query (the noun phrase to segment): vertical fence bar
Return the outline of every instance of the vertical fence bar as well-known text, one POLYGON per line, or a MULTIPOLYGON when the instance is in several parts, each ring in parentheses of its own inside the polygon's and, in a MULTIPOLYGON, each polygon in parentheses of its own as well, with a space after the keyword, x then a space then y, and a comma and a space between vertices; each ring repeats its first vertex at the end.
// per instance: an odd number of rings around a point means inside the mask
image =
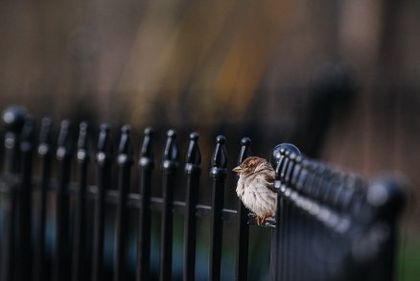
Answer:
POLYGON ((79 126, 77 158, 79 169, 79 186, 76 194, 75 217, 73 240, 73 249, 72 272, 72 280, 75 281, 85 280, 86 276, 85 257, 87 252, 86 249, 85 237, 86 231, 86 205, 87 183, 87 177, 89 160, 88 141, 88 124, 83 122, 79 126))
MULTIPOLYGON (((247 208, 242 204, 241 200, 238 200, 238 236, 236 252, 236 268, 235 281, 247 281, 248 274, 248 257, 249 235, 248 216, 249 212, 247 208)), ((246 137, 241 139, 241 148, 238 159, 238 165, 240 165, 247 157, 251 156, 250 146, 251 144, 251 139, 246 137)))
POLYGON ((191 281, 195 280, 195 261, 196 239, 196 208, 198 197, 199 182, 201 170, 200 166, 201 162, 201 154, 197 143, 199 135, 196 133, 191 133, 186 159, 185 172, 187 176, 187 186, 185 218, 184 233, 184 246, 183 281, 191 281))
POLYGON ((100 128, 97 144, 96 164, 97 174, 97 191, 94 209, 94 219, 92 261, 92 281, 103 281, 103 263, 104 241, 105 198, 106 192, 110 188, 112 159, 112 146, 110 136, 109 128, 106 124, 102 124, 100 128))
POLYGON ((55 241, 55 263, 53 279, 56 281, 62 281, 69 280, 69 266, 70 262, 69 255, 70 251, 69 246, 69 196, 68 189, 71 172, 71 153, 72 145, 70 122, 65 120, 60 123, 60 130, 57 145, 57 151, 56 155, 58 162, 58 188, 56 194, 56 218, 55 241))
POLYGON ((154 162, 152 148, 152 142, 153 132, 151 128, 146 128, 144 132, 144 137, 140 152, 140 156, 138 164, 140 173, 139 186, 139 190, 141 197, 141 202, 139 218, 139 224, 137 256, 136 279, 138 281, 146 281, 150 279, 150 254, 151 232, 151 214, 150 203, 151 193, 152 171, 154 167, 154 162))
POLYGON ((287 243, 288 239, 290 239, 289 222, 288 211, 289 207, 284 198, 284 192, 287 186, 285 182, 286 177, 286 173, 288 169, 290 160, 288 156, 292 153, 300 156, 300 150, 292 144, 284 143, 276 146, 272 152, 272 164, 275 168, 276 179, 274 185, 278 192, 276 217, 277 225, 276 229, 273 234, 272 241, 272 247, 274 247, 274 251, 271 256, 271 271, 272 279, 276 281, 281 280, 287 280, 290 269, 286 267, 288 266, 289 249, 287 243))
POLYGON ((116 219, 116 228, 114 258, 114 281, 126 281, 126 249, 127 231, 128 213, 127 200, 130 184, 130 176, 132 161, 132 153, 130 135, 130 126, 122 126, 117 158, 118 170, 118 197, 116 219))
POLYGON ((211 225, 210 248, 209 271, 209 280, 214 281, 220 281, 221 266, 222 248, 223 228, 222 213, 224 197, 224 188, 227 171, 226 169, 227 165, 227 156, 224 145, 225 143, 225 136, 218 136, 216 139, 217 142, 215 150, 211 160, 211 167, 210 174, 212 181, 212 204, 211 225))
POLYGON ((282 168, 284 160, 284 150, 281 145, 277 145, 273 150, 272 155, 272 165, 275 169, 275 179, 274 186, 277 191, 277 208, 275 218, 276 216, 276 229, 273 231, 271 239, 270 271, 271 279, 274 281, 279 281, 282 270, 282 264, 280 261, 284 258, 283 249, 280 242, 282 240, 283 217, 283 213, 284 203, 281 194, 281 190, 282 186, 280 178, 280 172, 282 168))
POLYGON ((18 233, 17 231, 16 256, 16 266, 15 270, 16 274, 16 280, 27 281, 32 281, 32 249, 31 224, 32 194, 32 178, 34 138, 34 124, 32 118, 27 118, 24 126, 22 132, 20 145, 21 159, 21 176, 18 191, 18 202, 17 225, 18 233))
POLYGON ((19 171, 19 146, 20 134, 26 118, 26 113, 24 109, 19 107, 10 107, 4 111, 2 118, 6 130, 4 142, 5 150, 5 157, 4 168, 9 191, 8 199, 6 202, 4 217, 5 217, 4 228, 4 237, 2 242, 1 263, 1 280, 6 281, 10 281, 14 280, 15 254, 14 250, 15 242, 15 226, 17 202, 17 184, 15 176, 19 171))
POLYGON ((176 134, 174 130, 169 130, 167 133, 167 138, 162 161, 163 177, 162 195, 163 199, 162 222, 161 253, 160 270, 160 281, 169 281, 172 277, 172 244, 173 222, 173 197, 175 181, 175 174, 177 166, 178 156, 178 148, 176 142, 176 134))
POLYGON ((283 234, 283 239, 282 244, 285 252, 286 258, 281 262, 284 264, 282 272, 283 280, 290 280, 290 274, 292 269, 291 258, 290 260, 291 255, 291 251, 290 247, 291 241, 291 225, 294 224, 290 221, 291 219, 291 207, 290 203, 286 198, 286 192, 283 192, 288 188, 285 176, 286 172, 290 164, 289 152, 286 148, 284 154, 285 152, 284 164, 282 168, 280 176, 282 183, 283 187, 282 187, 284 191, 282 192, 283 202, 284 202, 283 213, 284 221, 282 230, 283 234))
MULTIPOLYGON (((288 280, 297 280, 297 272, 299 269, 299 259, 297 249, 298 249, 297 234, 299 231, 298 227, 299 219, 296 208, 293 204, 289 203, 289 218, 291 222, 289 225, 288 250, 289 248, 289 264, 288 262, 289 269, 289 273, 288 280)), ((290 151, 286 155, 289 159, 288 165, 284 177, 284 181, 287 188, 290 192, 286 192, 286 196, 289 197, 289 202, 291 195, 291 178, 294 169, 295 161, 297 155, 290 151)))
POLYGON ((42 281, 46 280, 45 271, 45 242, 46 220, 46 211, 47 193, 49 186, 52 153, 51 152, 51 128, 52 124, 50 119, 44 118, 41 122, 40 134, 39 135, 38 156, 41 162, 40 164, 41 174, 39 190, 39 198, 36 219, 37 217, 37 225, 35 237, 35 248, 34 271, 34 279, 37 281, 42 281))
MULTIPOLYGON (((299 253, 303 253, 305 250, 304 241, 302 233, 306 233, 304 230, 306 226, 305 219, 306 221, 305 214, 303 214, 301 210, 297 210, 298 214, 298 218, 296 222, 296 227, 300 231, 295 235, 299 235, 294 239, 297 239, 296 252, 299 253)), ((300 191, 297 185, 302 171, 302 168, 300 164, 301 160, 301 155, 297 155, 293 159, 293 166, 294 168, 290 178, 290 183, 296 191, 300 191)), ((297 260, 296 269, 296 275, 295 277, 297 281, 303 281, 307 280, 305 273, 306 272, 300 269, 304 266, 304 259, 297 260)), ((296 259, 301 258, 296 253, 295 255, 296 259)))

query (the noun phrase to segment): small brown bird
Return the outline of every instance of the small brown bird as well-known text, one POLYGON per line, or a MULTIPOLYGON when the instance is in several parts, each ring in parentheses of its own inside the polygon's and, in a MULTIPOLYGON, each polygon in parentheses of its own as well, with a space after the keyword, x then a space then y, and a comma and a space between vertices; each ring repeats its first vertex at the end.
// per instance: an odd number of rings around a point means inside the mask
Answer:
POLYGON ((253 156, 247 158, 238 166, 233 169, 239 176, 239 178, 236 189, 237 194, 240 199, 247 208, 256 214, 257 218, 257 224, 260 225, 264 223, 267 218, 273 216, 277 207, 277 193, 273 187, 275 176, 275 172, 271 165, 263 158, 253 156))

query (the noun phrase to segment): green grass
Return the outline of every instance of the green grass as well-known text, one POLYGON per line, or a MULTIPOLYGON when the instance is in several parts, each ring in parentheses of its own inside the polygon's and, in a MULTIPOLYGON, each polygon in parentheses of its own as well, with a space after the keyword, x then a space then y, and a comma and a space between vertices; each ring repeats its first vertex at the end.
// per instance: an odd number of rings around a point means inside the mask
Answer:
POLYGON ((403 281, 416 281, 420 280, 420 236, 415 240, 410 240, 402 241, 399 248, 398 267, 398 280, 403 281))

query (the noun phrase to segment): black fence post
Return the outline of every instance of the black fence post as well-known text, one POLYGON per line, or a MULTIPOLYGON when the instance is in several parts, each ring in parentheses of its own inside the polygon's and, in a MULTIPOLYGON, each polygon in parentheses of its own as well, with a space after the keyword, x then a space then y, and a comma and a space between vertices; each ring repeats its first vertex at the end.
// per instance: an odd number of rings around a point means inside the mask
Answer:
MULTIPOLYGON (((238 208, 237 206, 238 214, 238 236, 236 252, 236 268, 235 281, 247 281, 248 273, 248 256, 249 238, 249 234, 248 217, 249 211, 238 198, 238 208)), ((241 149, 239 155, 237 164, 240 165, 247 157, 251 156, 250 146, 251 144, 251 139, 246 137, 241 139, 241 149)))
POLYGON ((20 107, 10 107, 3 112, 2 119, 6 130, 4 142, 5 153, 4 164, 4 169, 6 177, 7 185, 9 189, 8 199, 6 202, 4 217, 5 217, 4 226, 4 237, 2 242, 1 261, 1 280, 8 281, 14 280, 15 260, 15 248, 16 232, 15 223, 17 216, 17 195, 18 183, 15 177, 20 172, 20 164, 19 166, 20 155, 19 151, 20 135, 26 119, 26 111, 20 107))
POLYGON ((288 226, 291 222, 287 221, 289 208, 288 204, 285 202, 283 194, 286 188, 285 182, 284 182, 289 160, 286 156, 286 153, 295 153, 296 155, 300 155, 300 151, 292 144, 284 143, 276 146, 273 150, 271 159, 272 165, 275 169, 276 179, 275 178, 274 188, 278 191, 276 218, 277 226, 272 235, 271 242, 271 249, 270 274, 273 281, 287 280, 289 268, 287 268, 288 261, 286 259, 288 255, 286 240, 289 239, 288 226))
POLYGON ((224 188, 227 171, 227 156, 224 145, 226 140, 224 136, 218 136, 216 139, 217 142, 215 150, 211 160, 211 168, 210 173, 212 184, 212 203, 211 226, 210 247, 209 270, 209 280, 214 281, 220 281, 222 249, 223 227, 222 213, 224 197, 224 188))
POLYGON ((126 252, 127 230, 128 213, 127 200, 130 184, 130 177, 132 162, 132 153, 130 135, 130 129, 127 125, 121 128, 121 134, 118 151, 117 159, 117 163, 119 167, 118 176, 118 195, 116 219, 116 228, 114 258, 114 281, 126 281, 126 252))
POLYGON ((172 244, 173 222, 173 197, 175 181, 175 174, 177 166, 178 154, 178 148, 176 144, 176 134, 174 130, 169 130, 167 133, 167 139, 162 161, 163 177, 163 182, 162 195, 163 199, 162 220, 161 256, 160 271, 160 281, 170 281, 172 277, 172 244))
POLYGON ((361 267, 365 264, 372 264, 370 272, 362 271, 362 274, 369 276, 369 273, 379 280, 389 281, 398 280, 395 273, 396 257, 396 252, 398 240, 397 222, 406 204, 406 194, 404 191, 403 182, 389 177, 382 176, 377 178, 369 185, 366 196, 367 203, 372 209, 372 214, 375 219, 374 224, 371 228, 370 232, 364 235, 364 241, 368 241, 368 243, 359 243, 359 246, 355 240, 353 248, 359 251, 353 251, 356 264, 361 267))
POLYGON ((198 197, 198 192, 201 169, 200 167, 201 161, 201 154, 197 142, 199 137, 197 133, 191 133, 186 159, 185 172, 187 176, 186 210, 185 211, 184 240, 184 260, 183 281, 191 281, 195 280, 195 268, 196 234, 196 208, 198 197))
POLYGON ((136 281, 146 281, 150 279, 150 254, 151 232, 151 215, 150 202, 151 194, 152 172, 154 167, 154 163, 152 147, 153 136, 154 132, 151 128, 146 128, 144 132, 144 138, 141 146, 139 162, 138 163, 140 176, 139 183, 139 191, 141 196, 141 200, 138 239, 136 277, 136 281))
POLYGON ((88 124, 83 122, 79 126, 78 146, 77 155, 77 159, 79 166, 79 171, 78 188, 76 192, 75 219, 74 223, 73 246, 72 276, 72 281, 77 281, 86 280, 86 262, 85 258, 88 251, 86 251, 86 222, 87 224, 86 215, 87 178, 89 159, 90 159, 88 143, 88 124))
POLYGON ((37 225, 35 239, 35 248, 34 271, 34 279, 37 281, 42 281, 46 280, 45 263, 46 263, 45 248, 46 219, 47 213, 47 194, 50 184, 51 162, 52 158, 51 139, 51 130, 52 124, 51 120, 47 118, 43 118, 41 122, 40 135, 39 133, 38 156, 40 159, 40 173, 41 175, 39 187, 39 197, 37 209, 37 225))
POLYGON ((62 281, 69 280, 69 265, 71 261, 70 257, 69 236, 69 192, 68 192, 71 170, 72 142, 70 121, 65 120, 60 123, 60 130, 58 139, 56 156, 58 161, 58 186, 56 194, 56 220, 55 243, 55 257, 54 280, 57 281, 62 281))
POLYGON ((21 181, 18 190, 18 204, 17 227, 18 230, 16 247, 17 251, 16 262, 16 280, 28 281, 32 280, 32 239, 31 230, 32 220, 31 216, 32 202, 32 176, 34 141, 34 123, 32 119, 28 117, 23 128, 22 132, 20 146, 21 160, 21 181))
POLYGON ((101 281, 104 279, 103 274, 103 264, 104 242, 105 205, 105 200, 106 192, 109 190, 111 181, 112 153, 112 147, 109 128, 106 124, 102 124, 99 133, 97 143, 96 166, 97 172, 97 176, 96 180, 97 184, 97 191, 94 209, 94 219, 92 261, 92 281, 101 281))

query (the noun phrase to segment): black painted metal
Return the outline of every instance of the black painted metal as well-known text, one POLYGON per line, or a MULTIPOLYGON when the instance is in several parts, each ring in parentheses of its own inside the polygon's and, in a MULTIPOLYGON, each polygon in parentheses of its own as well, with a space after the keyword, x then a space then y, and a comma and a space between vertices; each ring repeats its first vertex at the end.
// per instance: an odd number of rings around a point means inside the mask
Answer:
MULTIPOLYGON (((248 209, 244 206, 240 200, 238 200, 238 228, 237 233, 238 237, 237 241, 236 258, 236 266, 235 281, 246 281, 248 278, 248 256, 249 236, 249 232, 248 219, 249 213, 248 209)), ((247 157, 251 156, 250 146, 251 144, 251 139, 246 137, 241 139, 241 149, 239 155, 237 165, 241 164, 247 157)))
POLYGON ((33 162, 32 164, 34 145, 34 124, 32 118, 27 117, 22 131, 20 144, 21 162, 21 177, 22 181, 19 185, 18 192, 17 233, 17 241, 20 241, 16 245, 16 264, 18 264, 20 268, 24 268, 27 270, 16 270, 16 280, 28 281, 32 281, 32 256, 31 229, 32 221, 31 217, 32 201, 32 170, 33 162))
POLYGON ((97 143, 96 165, 97 173, 97 186, 94 210, 94 219, 93 242, 92 271, 92 281, 99 281, 103 280, 104 239, 105 208, 105 200, 106 192, 110 189, 111 177, 112 153, 112 149, 109 128, 106 124, 101 125, 97 143))
POLYGON ((393 269, 395 265, 392 259, 396 255, 390 253, 395 247, 392 242, 395 238, 395 222, 394 218, 400 213, 404 201, 400 186, 394 183, 391 188, 386 188, 384 184, 380 185, 374 184, 370 186, 358 177, 338 171, 324 164, 300 156, 298 151, 286 147, 272 153, 276 155, 274 162, 277 166, 276 172, 277 176, 275 186, 279 188, 280 203, 277 214, 276 245, 274 251, 278 254, 274 264, 280 270, 273 272, 274 280, 393 280, 393 269), (386 210, 387 215, 380 217, 381 210, 386 210), (383 202, 375 205, 374 200, 383 202), (303 265, 305 271, 301 271, 303 265))
POLYGON ((222 213, 224 197, 224 188, 227 171, 227 154, 224 145, 226 140, 224 136, 218 136, 216 139, 216 147, 211 160, 211 168, 210 173, 212 184, 212 208, 211 223, 210 246, 209 269, 209 280, 214 281, 220 280, 221 267, 222 249, 223 227, 222 213))
POLYGON ((197 142, 199 137, 197 133, 191 133, 186 160, 185 171, 187 178, 186 204, 184 230, 184 260, 183 281, 190 281, 195 280, 195 268, 196 234, 196 208, 198 197, 199 182, 201 170, 200 166, 201 162, 201 154, 197 142))
POLYGON ((127 198, 129 190, 132 161, 132 156, 130 134, 130 130, 129 126, 124 126, 121 130, 121 135, 118 150, 117 160, 118 170, 118 198, 116 216, 116 228, 114 250, 114 281, 122 281, 126 280, 126 252, 127 230, 128 209, 127 204, 127 198))
MULTIPOLYGON (((237 222, 235 280, 247 281, 249 226, 255 223, 251 213, 240 203, 236 211, 223 208, 224 189, 227 173, 227 156, 224 136, 218 136, 211 162, 210 174, 212 191, 211 206, 198 204, 201 156, 198 147, 198 134, 194 133, 190 135, 185 166, 186 202, 174 200, 175 174, 178 162, 178 150, 173 129, 168 132, 162 162, 162 197, 152 197, 152 173, 154 162, 152 151, 152 130, 146 128, 139 155, 139 193, 129 193, 132 158, 129 126, 122 127, 117 157, 118 173, 117 190, 111 188, 113 160, 109 129, 106 125, 100 127, 96 158, 96 185, 87 185, 89 153, 86 123, 80 124, 77 157, 77 178, 70 183, 73 141, 69 121, 61 122, 56 152, 57 180, 51 177, 52 157, 51 120, 42 119, 38 146, 39 176, 32 176, 35 124, 21 107, 6 110, 2 117, 6 127, 3 171, 0 178, 0 187, 3 215, 0 280, 70 280, 126 280, 128 276, 127 244, 128 238, 128 208, 139 208, 136 274, 136 281, 150 280, 154 272, 151 262, 151 238, 152 212, 162 212, 160 280, 172 280, 173 212, 184 215, 183 281, 195 280, 197 221, 202 217, 211 217, 208 280, 221 280, 223 223, 237 222), (106 268, 104 250, 105 210, 112 205, 116 207, 115 239, 113 243, 114 251, 113 275, 108 274, 113 268, 106 268), (56 214, 53 248, 46 242, 49 213, 55 210, 47 204, 47 193, 53 194, 56 214), (86 233, 90 222, 93 226, 92 254, 88 248, 86 233), (86 205, 92 199, 94 203, 93 219, 88 214, 86 205), (70 218, 74 218, 74 227, 70 228, 70 218), (30 242, 33 228, 35 243, 30 242), (32 185, 38 188, 32 197, 32 185)), ((276 172, 275 188, 278 192, 278 207, 275 218, 264 224, 273 230, 271 245, 271 280, 329 280, 394 280, 395 252, 398 230, 398 218, 405 201, 400 182, 393 179, 378 180, 370 184, 356 175, 339 170, 301 155, 298 149, 290 144, 280 144, 272 150, 272 163, 276 172)), ((249 155, 250 139, 242 138, 238 164, 249 155)))
POLYGON ((87 245, 85 237, 86 236, 87 218, 86 206, 87 192, 87 179, 89 159, 90 157, 88 143, 88 125, 84 122, 80 124, 79 129, 77 157, 79 174, 79 187, 76 195, 75 214, 75 219, 73 235, 73 249, 72 272, 72 281, 78 281, 85 280, 87 273, 86 262, 85 258, 88 252, 86 251, 87 245))
POLYGON ((70 180, 72 149, 72 139, 70 121, 65 120, 60 123, 60 130, 57 143, 57 149, 56 156, 58 163, 58 188, 56 194, 56 218, 55 241, 55 258, 54 256, 55 265, 53 275, 54 281, 64 281, 69 280, 70 251, 69 242, 70 244, 70 237, 69 233, 70 229, 69 199, 68 192, 68 188, 70 180))
POLYGON ((2 117, 4 125, 6 129, 4 143, 4 149, 5 153, 4 162, 5 184, 9 192, 8 199, 4 208, 4 240, 2 241, 1 264, 1 279, 7 281, 14 280, 15 275, 15 271, 18 267, 15 260, 16 256, 15 250, 16 234, 17 234, 15 226, 17 217, 19 183, 16 178, 16 177, 20 171, 20 137, 26 118, 26 111, 19 107, 11 107, 4 111, 2 117))
POLYGON ((144 281, 149 280, 150 272, 150 254, 151 246, 150 248, 151 238, 151 209, 150 204, 151 198, 152 176, 152 171, 154 167, 153 150, 152 152, 153 131, 150 127, 144 130, 144 137, 140 152, 140 156, 138 164, 140 172, 139 190, 141 197, 141 201, 139 226, 138 245, 137 253, 136 280, 139 281, 144 281))
POLYGON ((41 175, 39 187, 39 198, 37 208, 37 220, 35 240, 35 249, 34 270, 34 279, 37 281, 42 281, 47 279, 46 274, 46 261, 45 240, 46 227, 47 205, 47 193, 50 186, 49 181, 50 181, 52 153, 51 144, 51 130, 52 124, 49 118, 42 119, 39 137, 38 156, 40 159, 40 173, 41 175))
POLYGON ((173 206, 174 184, 178 158, 178 148, 176 142, 176 134, 174 130, 169 130, 167 133, 167 138, 162 161, 163 178, 162 189, 163 207, 162 211, 161 244, 160 271, 160 281, 168 281, 172 279, 172 249, 173 219, 173 206))

